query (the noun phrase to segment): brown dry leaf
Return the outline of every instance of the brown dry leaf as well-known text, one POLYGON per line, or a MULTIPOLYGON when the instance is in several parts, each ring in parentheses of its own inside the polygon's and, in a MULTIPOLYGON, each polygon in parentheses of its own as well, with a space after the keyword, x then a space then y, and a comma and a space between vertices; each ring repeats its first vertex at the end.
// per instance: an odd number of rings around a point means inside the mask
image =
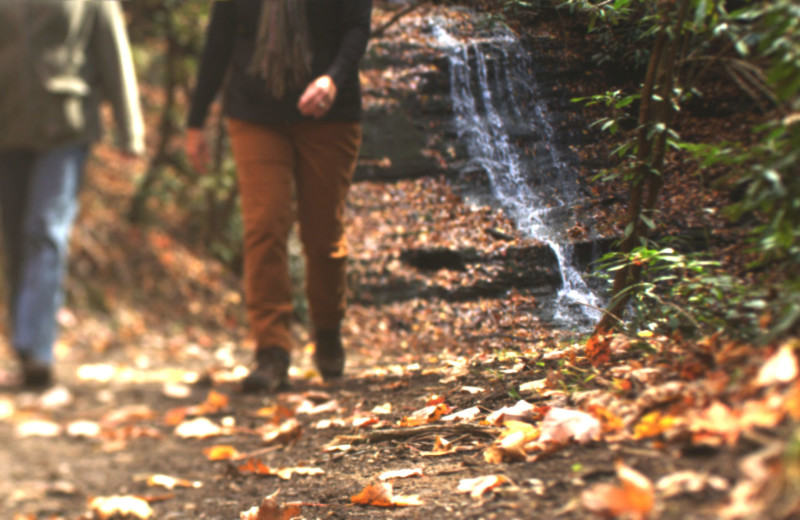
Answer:
POLYGON ((366 486, 362 491, 355 495, 351 496, 351 503, 359 505, 369 505, 379 507, 412 506, 415 505, 422 505, 418 495, 410 495, 406 496, 398 495, 393 495, 392 483, 379 483, 366 486))
POLYGON ((722 477, 705 473, 701 473, 690 470, 684 470, 663 477, 656 483, 655 488, 661 492, 663 496, 667 498, 686 493, 699 493, 704 491, 709 488, 719 491, 724 491, 728 490, 730 486, 727 480, 722 477))
POLYGON ((587 341, 585 350, 586 356, 594 367, 606 364, 610 359, 610 346, 612 338, 612 335, 598 332, 587 341))
POLYGON ((119 408, 105 414, 100 421, 103 428, 113 428, 124 423, 139 422, 152 419, 156 415, 147 405, 139 404, 137 405, 131 405, 119 408))
POLYGON ((795 383, 794 383, 787 393, 786 400, 784 404, 785 409, 792 419, 796 420, 800 420, 800 381, 795 383))
POLYGON ((163 419, 164 424, 168 426, 176 426, 183 422, 188 414, 188 407, 177 407, 179 408, 174 408, 166 412, 163 419))
POLYGON ((370 412, 377 415, 386 415, 392 413, 392 403, 388 402, 381 405, 375 406, 370 412))
POLYGON ((203 453, 209 461, 228 460, 234 460, 240 458, 241 454, 235 447, 228 445, 215 445, 203 449, 203 453))
POLYGON ((259 459, 253 457, 250 458, 244 463, 238 466, 237 469, 240 473, 262 475, 262 476, 273 475, 277 473, 267 466, 259 459))
POLYGON ((266 444, 278 443, 285 444, 290 444, 296 441, 300 436, 302 432, 301 424, 294 418, 289 418, 281 423, 277 428, 272 427, 262 432, 262 441, 266 444))
POLYGON ((799 370, 797 358, 794 352, 797 341, 792 341, 784 344, 762 365, 755 382, 756 386, 763 387, 783 383, 787 383, 797 379, 799 370))
POLYGON ((19 423, 16 428, 16 434, 18 438, 35 437, 55 437, 60 435, 62 431, 61 425, 52 421, 39 419, 33 419, 19 423))
POLYGON ((355 413, 349 420, 354 428, 364 428, 376 424, 380 422, 380 420, 377 416, 370 414, 355 413))
POLYGON ((586 509, 594 513, 614 518, 626 515, 634 520, 645 520, 653 510, 655 503, 655 495, 653 485, 648 478, 620 461, 615 464, 617 476, 622 486, 616 486, 608 484, 598 484, 582 493, 581 502, 586 509))
POLYGON ((100 436, 101 428, 97 422, 85 420, 77 420, 67 424, 66 432, 68 436, 76 438, 96 438, 100 436))
POLYGON ((441 417, 442 422, 451 422, 470 421, 475 419, 481 414, 481 410, 476 406, 469 408, 441 417))
POLYGON ((435 439, 433 450, 429 452, 420 452, 420 456, 439 456, 447 454, 453 453, 457 451, 455 446, 450 442, 440 436, 436 436, 435 439))
POLYGON ((488 463, 497 464, 506 461, 514 461, 525 460, 527 456, 527 444, 538 439, 540 435, 540 430, 529 423, 511 420, 504 423, 506 430, 501 435, 495 443, 484 452, 484 458, 488 463))
POLYGON ((320 475, 326 473, 321 468, 309 467, 289 467, 285 468, 282 468, 273 473, 283 480, 290 480, 294 474, 305 476, 311 476, 320 475))
POLYGON ((150 519, 154 513, 148 502, 141 498, 133 496, 111 496, 109 497, 97 497, 92 499, 89 503, 89 508, 95 515, 98 520, 106 520, 120 516, 133 517, 142 520, 150 519))
POLYGON ((177 487, 194 488, 199 488, 203 486, 202 482, 196 481, 191 481, 162 474, 157 474, 149 476, 146 483, 150 486, 160 486, 165 488, 171 490, 177 487))
POLYGON ((412 427, 431 423, 436 421, 443 415, 450 413, 451 409, 447 404, 441 402, 437 404, 432 404, 414 412, 408 417, 404 417, 400 422, 400 427, 412 427))
POLYGON ((475 499, 479 499, 485 492, 495 488, 506 483, 510 483, 510 481, 507 477, 500 475, 491 475, 468 479, 462 479, 459 483, 457 491, 461 493, 469 493, 471 498, 475 499))
POLYGON ((216 424, 204 417, 200 417, 192 420, 184 421, 175 428, 174 433, 177 436, 183 438, 206 438, 223 435, 226 431, 224 428, 216 424))
POLYGON ((275 493, 266 497, 259 506, 254 506, 249 510, 240 512, 240 520, 290 520, 293 518, 301 516, 301 508, 297 505, 279 505, 275 499, 278 493, 277 490, 275 493))
POLYGON ((389 471, 384 472, 379 475, 379 481, 388 480, 400 478, 421 477, 423 476, 423 472, 421 468, 415 468, 411 469, 405 469, 389 471))
POLYGON ((506 420, 533 419, 537 417, 542 410, 524 400, 520 400, 511 407, 505 407, 490 414, 483 422, 494 426, 503 424, 506 420))
POLYGON ((228 407, 229 403, 229 397, 226 395, 212 389, 209 392, 205 401, 199 405, 188 407, 186 411, 188 415, 204 415, 216 413, 228 407))
POLYGON ((602 426, 596 418, 582 411, 560 408, 551 408, 540 425, 541 433, 539 440, 541 444, 550 443, 562 445, 572 440, 582 444, 594 440, 598 440, 602 433, 602 426))

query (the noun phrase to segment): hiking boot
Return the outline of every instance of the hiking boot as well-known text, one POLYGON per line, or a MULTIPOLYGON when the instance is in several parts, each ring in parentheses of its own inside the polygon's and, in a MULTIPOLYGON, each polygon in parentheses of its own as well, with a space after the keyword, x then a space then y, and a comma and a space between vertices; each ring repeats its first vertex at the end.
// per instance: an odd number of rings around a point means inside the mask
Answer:
POLYGON ((317 331, 315 341, 315 349, 313 357, 316 366, 325 381, 340 378, 343 374, 345 362, 345 354, 342 343, 339 329, 333 330, 321 330, 317 331))
POLYGON ((288 371, 290 363, 290 358, 289 353, 284 349, 276 346, 257 348, 255 357, 256 361, 256 367, 242 382, 242 391, 246 393, 258 393, 263 392, 269 393, 288 388, 288 371))
POLYGON ((46 389, 53 385, 53 380, 52 369, 50 364, 36 359, 25 353, 20 354, 20 360, 22 372, 22 386, 27 389, 36 390, 46 389))

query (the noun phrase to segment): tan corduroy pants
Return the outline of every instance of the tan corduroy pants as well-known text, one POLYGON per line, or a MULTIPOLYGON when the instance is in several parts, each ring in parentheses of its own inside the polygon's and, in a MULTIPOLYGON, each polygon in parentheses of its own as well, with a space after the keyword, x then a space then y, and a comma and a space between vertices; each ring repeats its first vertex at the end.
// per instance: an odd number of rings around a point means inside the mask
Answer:
POLYGON ((290 332, 290 321, 293 313, 291 284, 288 267, 287 241, 294 215, 293 193, 296 193, 296 209, 306 263, 306 290, 312 324, 315 330, 337 328, 345 312, 347 246, 344 230, 345 198, 352 180, 361 141, 361 125, 356 122, 330 122, 306 121, 269 126, 229 118, 227 124, 233 151, 241 197, 244 228, 244 288, 248 318, 259 347, 276 346, 290 350, 293 344, 290 332))

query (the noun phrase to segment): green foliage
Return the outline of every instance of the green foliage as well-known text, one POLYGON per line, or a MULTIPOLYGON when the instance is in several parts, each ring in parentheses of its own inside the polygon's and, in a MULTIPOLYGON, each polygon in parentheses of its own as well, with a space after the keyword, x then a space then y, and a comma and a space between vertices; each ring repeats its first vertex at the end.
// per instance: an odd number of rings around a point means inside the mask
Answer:
MULTIPOLYGON (((767 115, 765 123, 754 129, 752 144, 715 142, 686 143, 670 128, 670 118, 653 117, 657 112, 640 112, 636 128, 631 131, 629 108, 649 101, 638 94, 627 95, 618 90, 575 100, 607 110, 593 125, 621 139, 614 153, 622 163, 599 176, 606 180, 622 179, 637 187, 647 178, 663 174, 642 146, 662 141, 665 146, 682 150, 697 159, 700 174, 712 167, 724 167, 728 173, 716 186, 733 188, 742 195, 725 209, 727 215, 750 226, 757 260, 752 267, 761 271, 744 280, 724 272, 720 264, 700 255, 687 255, 648 243, 604 258, 603 266, 611 273, 622 271, 634 273, 625 289, 614 296, 621 301, 629 300, 634 310, 633 326, 695 332, 725 331, 739 336, 768 338, 796 331, 800 325, 800 304, 796 297, 800 284, 800 126, 800 6, 790 0, 759 1, 729 14, 724 1, 690 0, 690 14, 682 24, 651 11, 658 3, 633 0, 608 1, 568 0, 562 5, 589 16, 588 28, 606 40, 630 48, 634 41, 651 41, 662 30, 673 45, 680 42, 679 53, 661 58, 675 60, 667 70, 676 81, 667 100, 655 88, 649 100, 654 107, 669 105, 671 113, 678 114, 685 99, 694 93, 695 84, 711 66, 721 66, 767 115)), ((627 223, 624 237, 635 237, 638 226, 645 230, 658 227, 654 213, 644 210, 627 223)), ((628 50, 604 45, 605 59, 637 63, 628 50)), ((667 80, 656 75, 656 85, 667 80)))
POLYGON ((711 258, 705 253, 682 253, 670 247, 660 247, 653 243, 633 249, 630 254, 610 253, 601 259, 598 271, 603 278, 631 263, 643 269, 639 283, 628 287, 632 319, 627 325, 632 332, 644 330, 667 334, 678 331, 684 336, 708 334, 735 329, 740 336, 752 339, 764 335, 759 325, 759 319, 767 307, 767 292, 742 285, 740 280, 724 271, 720 262, 711 258))

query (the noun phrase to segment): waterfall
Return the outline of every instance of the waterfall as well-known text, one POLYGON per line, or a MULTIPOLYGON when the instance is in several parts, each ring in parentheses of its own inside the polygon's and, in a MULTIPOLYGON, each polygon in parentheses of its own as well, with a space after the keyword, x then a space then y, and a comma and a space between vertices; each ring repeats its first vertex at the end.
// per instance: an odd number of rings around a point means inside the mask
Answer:
POLYGON ((466 149, 469 167, 484 169, 489 179, 493 197, 514 219, 522 232, 548 245, 557 257, 562 284, 556 299, 555 321, 572 325, 594 323, 599 317, 600 300, 589 288, 573 264, 572 255, 573 249, 566 232, 571 206, 578 200, 577 175, 563 158, 554 138, 555 132, 546 106, 538 94, 531 60, 516 36, 507 29, 496 28, 491 36, 459 41, 445 29, 441 21, 432 25, 436 43, 448 56, 450 68, 450 85, 455 127, 459 141, 466 149))

